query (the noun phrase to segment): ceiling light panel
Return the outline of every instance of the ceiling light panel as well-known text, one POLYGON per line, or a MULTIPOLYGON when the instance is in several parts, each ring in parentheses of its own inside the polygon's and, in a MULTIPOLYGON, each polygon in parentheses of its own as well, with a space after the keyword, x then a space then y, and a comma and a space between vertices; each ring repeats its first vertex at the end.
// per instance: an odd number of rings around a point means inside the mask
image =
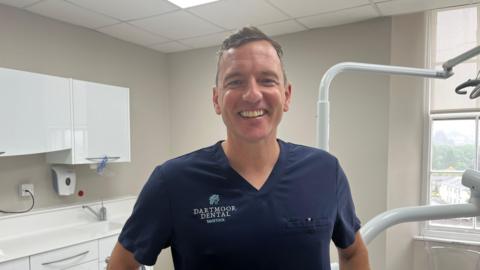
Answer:
POLYGON ((187 8, 202 5, 204 4, 219 1, 217 0, 167 0, 170 2, 182 8, 187 8))

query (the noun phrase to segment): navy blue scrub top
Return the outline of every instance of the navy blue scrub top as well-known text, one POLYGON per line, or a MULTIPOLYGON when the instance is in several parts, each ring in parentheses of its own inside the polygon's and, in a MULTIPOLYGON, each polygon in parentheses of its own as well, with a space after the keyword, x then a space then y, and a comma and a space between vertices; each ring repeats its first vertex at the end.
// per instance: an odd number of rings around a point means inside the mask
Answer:
POLYGON ((171 247, 175 270, 233 270, 237 269, 294 270, 313 270, 330 269, 329 246, 331 238, 339 248, 346 248, 353 243, 355 234, 360 227, 360 222, 356 215, 347 179, 336 158, 324 151, 314 148, 279 141, 280 155, 269 177, 260 190, 253 187, 230 166, 220 142, 214 145, 168 161, 155 169, 139 196, 131 216, 126 223, 118 240, 128 250, 132 252, 139 264, 154 265, 162 248, 171 247))

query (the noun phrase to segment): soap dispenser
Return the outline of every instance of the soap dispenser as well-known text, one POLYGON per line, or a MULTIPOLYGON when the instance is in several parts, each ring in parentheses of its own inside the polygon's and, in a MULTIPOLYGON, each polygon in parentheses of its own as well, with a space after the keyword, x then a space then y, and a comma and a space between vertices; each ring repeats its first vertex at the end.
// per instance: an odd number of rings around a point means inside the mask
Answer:
POLYGON ((63 196, 68 196, 74 194, 75 190, 76 180, 76 176, 74 171, 72 167, 56 165, 51 166, 52 174, 53 186, 58 195, 63 196))

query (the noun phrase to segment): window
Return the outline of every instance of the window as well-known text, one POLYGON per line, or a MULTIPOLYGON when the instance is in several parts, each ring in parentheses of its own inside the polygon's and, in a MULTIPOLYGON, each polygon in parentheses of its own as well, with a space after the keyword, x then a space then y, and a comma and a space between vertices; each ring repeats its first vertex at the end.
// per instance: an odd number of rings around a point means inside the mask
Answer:
MULTIPOLYGON (((472 99, 468 97, 472 88, 467 89, 467 95, 458 95, 453 90, 468 79, 474 79, 478 74, 480 57, 475 57, 453 68, 455 75, 447 80, 433 80, 429 81, 430 95, 430 111, 428 171, 427 199, 430 205, 466 203, 470 197, 470 190, 461 184, 461 176, 466 169, 480 170, 479 150, 480 118, 480 98, 472 99)), ((433 11, 430 18, 430 36, 429 53, 430 67, 441 71, 444 62, 478 45, 479 6, 469 6, 458 8, 433 11)), ((440 220, 426 222, 424 230, 425 235, 436 236, 459 235, 474 232, 479 233, 480 240, 480 218, 458 218, 460 219, 440 220)))

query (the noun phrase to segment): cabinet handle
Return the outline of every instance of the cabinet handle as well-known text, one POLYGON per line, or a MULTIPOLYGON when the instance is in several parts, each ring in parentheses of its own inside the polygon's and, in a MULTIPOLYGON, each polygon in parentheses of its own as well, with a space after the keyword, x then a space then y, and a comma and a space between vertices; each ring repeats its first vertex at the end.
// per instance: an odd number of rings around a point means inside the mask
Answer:
POLYGON ((89 253, 88 249, 87 251, 80 253, 76 255, 61 259, 49 262, 42 263, 42 265, 48 265, 57 263, 73 259, 77 257, 79 257, 85 255, 89 253))
POLYGON ((109 264, 110 258, 110 256, 109 256, 105 258, 105 263, 108 264, 109 264))
POLYGON ((5 152, 4 151, 0 151, 0 155, 5 154, 5 152))
MULTIPOLYGON (((106 157, 88 157, 84 159, 87 159, 85 160, 94 161, 100 161, 104 159, 106 157)), ((108 161, 112 160, 112 161, 120 159, 122 157, 114 156, 106 156, 107 160, 108 161)))

